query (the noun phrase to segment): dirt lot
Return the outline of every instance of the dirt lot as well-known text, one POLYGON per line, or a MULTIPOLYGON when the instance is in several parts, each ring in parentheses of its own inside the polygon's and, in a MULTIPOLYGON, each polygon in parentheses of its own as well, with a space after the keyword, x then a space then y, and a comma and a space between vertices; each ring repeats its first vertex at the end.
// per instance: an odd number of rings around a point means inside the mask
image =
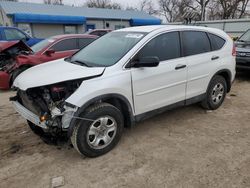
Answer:
POLYGON ((134 128, 126 130, 121 141, 116 148, 104 156, 93 159, 83 158, 67 144, 53 145, 46 144, 37 136, 30 131, 25 122, 13 109, 8 99, 14 92, 0 92, 0 187, 50 187, 52 177, 64 176, 65 182, 64 187, 151 187, 221 187, 225 188, 236 187, 250 187, 250 77, 246 73, 238 76, 231 92, 227 97, 223 106, 218 111, 204 111, 197 105, 174 110, 150 119, 139 124, 134 128))

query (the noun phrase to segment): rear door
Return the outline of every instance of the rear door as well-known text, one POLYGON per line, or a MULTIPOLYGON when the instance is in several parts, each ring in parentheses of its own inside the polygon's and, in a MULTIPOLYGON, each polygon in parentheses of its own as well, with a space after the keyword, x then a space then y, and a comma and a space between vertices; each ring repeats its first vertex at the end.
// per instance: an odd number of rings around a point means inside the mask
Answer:
POLYGON ((189 99, 193 97, 195 97, 205 93, 207 88, 207 86, 210 80, 209 75, 213 68, 213 63, 214 63, 218 60, 217 57, 218 55, 211 52, 211 46, 210 41, 206 32, 198 31, 183 31, 181 32, 182 36, 183 52, 187 60, 188 74, 188 78, 186 94, 186 98, 189 99))
POLYGON ((179 32, 169 32, 157 36, 149 41, 138 53, 133 59, 133 61, 137 61, 144 57, 150 57, 155 56, 160 59, 160 63, 157 67, 131 68, 133 90, 133 94, 136 114, 141 114, 150 111, 172 104, 182 101, 184 105, 186 85, 187 75, 186 62, 185 58, 181 57, 181 52, 179 32))
POLYGON ((95 38, 80 38, 78 39, 79 47, 77 48, 81 49, 84 48, 95 40, 95 38))

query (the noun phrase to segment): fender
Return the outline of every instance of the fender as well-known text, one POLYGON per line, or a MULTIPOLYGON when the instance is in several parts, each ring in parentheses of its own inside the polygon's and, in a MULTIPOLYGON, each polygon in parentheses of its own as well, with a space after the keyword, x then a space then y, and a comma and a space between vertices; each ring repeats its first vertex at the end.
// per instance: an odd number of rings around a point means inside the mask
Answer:
MULTIPOLYGON (((227 92, 230 92, 232 83, 231 78, 232 80, 232 74, 230 70, 228 69, 224 69, 217 71, 213 76, 212 78, 216 75, 220 75, 225 76, 222 74, 227 73, 228 78, 225 78, 227 83, 228 89, 227 87, 227 92)), ((213 79, 211 79, 209 83, 210 85, 211 80, 213 79)))
MULTIPOLYGON (((79 117, 90 105, 96 102, 101 100, 114 99, 118 99, 125 103, 127 108, 128 109, 130 125, 134 125, 135 123, 135 116, 133 114, 133 110, 130 103, 127 98, 119 94, 111 93, 112 94, 107 94, 98 96, 92 99, 87 102, 74 113, 75 118, 76 117, 79 117)), ((76 125, 77 121, 79 121, 78 119, 72 118, 72 119, 69 126, 68 131, 68 137, 70 137, 72 135, 74 126, 76 125)), ((66 103, 66 105, 71 107, 73 106, 69 103, 66 103)))
POLYGON ((16 57, 16 61, 15 68, 18 68, 22 66, 27 66, 25 65, 32 67, 30 66, 34 66, 42 63, 39 58, 34 57, 31 55, 20 55, 16 57))

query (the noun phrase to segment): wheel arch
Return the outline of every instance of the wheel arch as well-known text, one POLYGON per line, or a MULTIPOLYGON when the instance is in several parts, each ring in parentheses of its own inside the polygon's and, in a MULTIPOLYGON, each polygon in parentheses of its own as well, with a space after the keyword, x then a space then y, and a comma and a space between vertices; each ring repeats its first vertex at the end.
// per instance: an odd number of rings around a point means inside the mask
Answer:
POLYGON ((226 69, 222 69, 222 70, 217 71, 212 78, 216 75, 220 75, 221 76, 226 80, 227 86, 227 92, 230 92, 231 88, 232 83, 231 85, 231 83, 232 75, 230 70, 226 69))
MULTIPOLYGON (((78 116, 84 112, 87 108, 96 103, 101 102, 105 102, 110 104, 114 106, 119 109, 122 113, 124 117, 124 123, 125 127, 130 127, 135 124, 135 118, 133 113, 133 109, 128 99, 122 95, 120 94, 105 94, 92 98, 94 99, 91 99, 87 102, 75 112, 74 116, 78 116)), ((78 119, 72 119, 69 126, 68 133, 68 137, 70 137, 72 135, 75 124, 76 126, 77 120, 78 119)))

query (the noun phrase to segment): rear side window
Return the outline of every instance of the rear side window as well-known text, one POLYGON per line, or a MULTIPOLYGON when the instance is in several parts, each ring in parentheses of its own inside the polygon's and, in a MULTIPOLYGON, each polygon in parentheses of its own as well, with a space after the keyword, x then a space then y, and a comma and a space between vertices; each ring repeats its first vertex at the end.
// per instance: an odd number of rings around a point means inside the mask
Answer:
POLYGON ((144 46, 138 54, 136 58, 140 59, 140 58, 152 56, 157 56, 160 60, 161 61, 177 58, 181 56, 180 49, 180 44, 179 33, 177 32, 169 32, 171 33, 166 33, 158 36, 153 39, 148 43, 144 46))
POLYGON ((66 39, 59 42, 52 46, 51 49, 55 50, 56 51, 65 51, 74 50, 78 49, 77 40, 76 38, 72 38, 70 39, 66 39))
POLYGON ((85 47, 91 43, 96 39, 92 38, 80 38, 79 41, 79 48, 81 49, 85 47))
POLYGON ((210 39, 212 50, 217 50, 221 49, 224 45, 225 44, 225 40, 222 38, 216 35, 209 33, 208 34, 208 35, 210 39))
POLYGON ((183 31, 182 34, 183 38, 183 42, 184 54, 186 56, 199 54, 211 51, 210 48, 210 42, 208 37, 206 33, 205 32, 193 31, 183 31))

